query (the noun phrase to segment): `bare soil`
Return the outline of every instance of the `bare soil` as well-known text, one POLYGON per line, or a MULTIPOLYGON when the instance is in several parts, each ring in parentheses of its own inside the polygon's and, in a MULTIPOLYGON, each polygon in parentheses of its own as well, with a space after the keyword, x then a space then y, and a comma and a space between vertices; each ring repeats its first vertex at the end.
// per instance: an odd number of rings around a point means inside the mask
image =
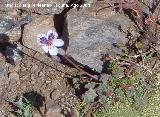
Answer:
MULTIPOLYGON (((5 62, 5 57, 1 55, 1 65, 6 68, 5 69, 5 77, 1 81, 0 90, 1 88, 0 97, 0 108, 2 116, 4 115, 10 117, 10 111, 14 111, 11 108, 11 107, 7 101, 10 101, 14 99, 23 95, 31 98, 33 95, 37 95, 40 99, 37 99, 38 106, 43 109, 45 105, 48 109, 50 109, 63 104, 70 100, 68 97, 74 97, 72 90, 70 90, 70 86, 67 86, 67 78, 71 78, 72 76, 76 76, 79 72, 75 69, 55 62, 45 54, 41 54, 30 49, 23 47, 22 48, 23 56, 21 61, 18 62, 14 65, 8 64, 10 63, 5 62)), ((69 102, 73 103, 72 101, 69 102)))

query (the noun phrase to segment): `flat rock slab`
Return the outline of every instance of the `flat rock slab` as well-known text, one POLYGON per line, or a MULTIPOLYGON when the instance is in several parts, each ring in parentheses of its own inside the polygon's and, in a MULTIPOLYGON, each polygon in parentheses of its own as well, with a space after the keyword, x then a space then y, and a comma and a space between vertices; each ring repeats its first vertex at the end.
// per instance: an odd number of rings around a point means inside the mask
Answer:
POLYGON ((114 47, 113 46, 114 43, 123 43, 127 42, 126 35, 118 30, 119 24, 123 27, 128 27, 131 25, 131 21, 126 17, 122 14, 116 14, 112 12, 114 11, 107 10, 100 12, 97 16, 95 10, 96 12, 97 7, 96 6, 92 6, 92 7, 85 10, 81 11, 78 13, 73 8, 68 14, 68 18, 67 16, 68 22, 69 42, 69 46, 67 52, 67 54, 71 55, 75 60, 96 70, 101 73, 102 67, 102 61, 100 61, 101 55, 110 52, 119 53, 122 51, 121 50, 114 47))
POLYGON ((28 24, 24 26, 23 36, 22 40, 24 45, 27 47, 37 51, 41 53, 44 53, 40 45, 38 45, 37 40, 38 33, 39 34, 47 34, 48 31, 52 29, 53 29, 54 25, 53 18, 53 16, 47 16, 39 15, 35 15, 37 16, 33 16, 32 21, 28 24))

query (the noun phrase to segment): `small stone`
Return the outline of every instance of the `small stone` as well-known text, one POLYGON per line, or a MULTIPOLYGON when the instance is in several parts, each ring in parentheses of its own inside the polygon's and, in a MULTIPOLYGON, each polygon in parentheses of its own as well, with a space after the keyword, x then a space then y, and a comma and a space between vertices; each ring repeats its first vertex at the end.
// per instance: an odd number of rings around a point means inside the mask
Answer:
POLYGON ((30 78, 31 76, 31 84, 35 84, 36 82, 35 76, 36 77, 34 74, 31 74, 30 78))
POLYGON ((22 55, 21 50, 21 48, 19 47, 16 46, 18 45, 9 45, 11 46, 7 46, 6 49, 5 53, 6 55, 7 61, 12 64, 15 64, 15 61, 17 64, 19 60, 20 61, 22 56, 20 55, 22 55))
POLYGON ((38 113, 33 113, 33 117, 41 117, 41 114, 37 112, 38 113))
POLYGON ((47 84, 51 83, 52 81, 47 80, 46 83, 47 84))
POLYGON ((37 81, 33 80, 32 79, 31 84, 35 84, 36 82, 37 81))
POLYGON ((48 109, 47 114, 46 112, 46 117, 53 117, 54 114, 54 117, 64 117, 62 113, 61 115, 61 111, 60 108, 57 107, 56 109, 55 107, 53 108, 48 109))
POLYGON ((41 77, 45 77, 45 74, 42 72, 40 72, 39 75, 41 77))
POLYGON ((9 74, 9 78, 10 80, 15 81, 18 83, 16 84, 20 84, 19 74, 17 72, 13 72, 9 74))
POLYGON ((39 68, 38 65, 33 65, 31 69, 32 72, 36 72, 39 68))

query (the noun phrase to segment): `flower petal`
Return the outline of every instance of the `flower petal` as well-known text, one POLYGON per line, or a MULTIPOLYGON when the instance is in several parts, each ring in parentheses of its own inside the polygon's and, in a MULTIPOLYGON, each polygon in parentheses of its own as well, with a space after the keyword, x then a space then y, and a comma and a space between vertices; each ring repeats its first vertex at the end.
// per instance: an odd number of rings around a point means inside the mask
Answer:
POLYGON ((55 46, 51 46, 53 47, 49 48, 49 53, 51 56, 56 55, 58 54, 58 50, 55 46))
POLYGON ((52 38, 53 39, 57 39, 58 37, 58 35, 56 31, 54 30, 49 30, 47 33, 47 37, 48 39, 52 38))
POLYGON ((39 34, 37 37, 37 43, 41 45, 45 45, 45 44, 47 40, 47 38, 45 34, 39 34))
POLYGON ((45 53, 48 53, 49 49, 49 47, 45 45, 41 47, 43 48, 41 49, 43 49, 45 53))
POLYGON ((53 41, 53 45, 57 47, 62 47, 64 45, 64 41, 61 39, 54 39, 53 41))

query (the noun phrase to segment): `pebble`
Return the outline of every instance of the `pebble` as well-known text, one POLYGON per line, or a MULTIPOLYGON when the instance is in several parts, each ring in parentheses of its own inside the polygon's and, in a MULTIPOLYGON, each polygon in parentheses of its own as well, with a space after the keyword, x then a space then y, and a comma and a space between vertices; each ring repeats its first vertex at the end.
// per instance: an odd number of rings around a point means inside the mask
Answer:
POLYGON ((9 74, 9 79, 13 81, 16 81, 19 86, 20 84, 19 74, 17 72, 13 72, 9 74))

